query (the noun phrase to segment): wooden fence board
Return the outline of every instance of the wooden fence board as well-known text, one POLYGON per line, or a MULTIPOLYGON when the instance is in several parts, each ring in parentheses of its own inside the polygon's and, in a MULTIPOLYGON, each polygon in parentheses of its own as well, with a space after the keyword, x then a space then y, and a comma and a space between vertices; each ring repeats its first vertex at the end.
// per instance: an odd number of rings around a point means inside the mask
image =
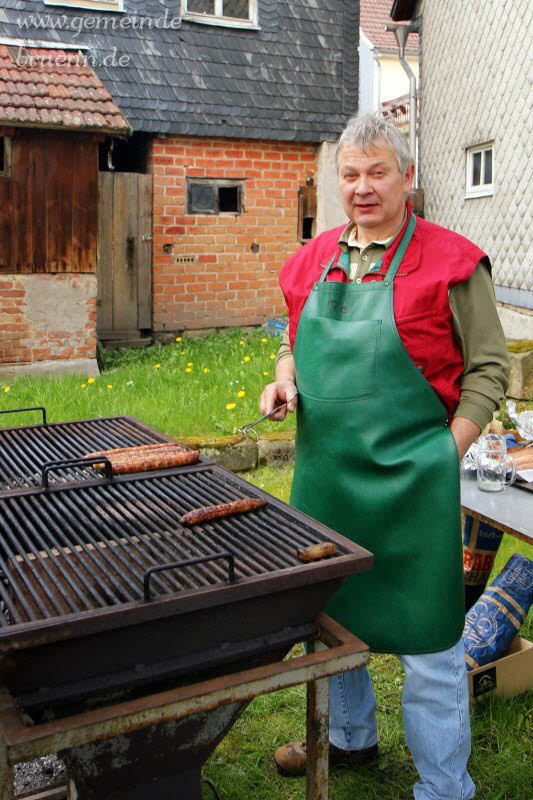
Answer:
POLYGON ((47 199, 47 181, 48 165, 44 156, 44 150, 35 138, 27 139, 27 156, 30 167, 30 194, 28 200, 28 213, 31 220, 33 251, 31 271, 41 273, 47 271, 48 256, 47 245, 47 226, 43 224, 43 212, 46 207, 47 199))
POLYGON ((12 239, 12 182, 10 178, 0 178, 0 272, 13 272, 12 239))
POLYGON ((73 241, 73 259, 78 265, 80 272, 96 272, 98 212, 98 151, 92 140, 85 136, 77 136, 77 143, 73 150, 73 195, 72 199, 73 219, 72 223, 73 241))
POLYGON ((26 135, 14 139, 12 147, 12 178, 13 182, 12 195, 12 239, 14 272, 19 273, 32 272, 33 242, 33 234, 29 209, 29 198, 31 194, 31 177, 28 153, 29 144, 26 135))
POLYGON ((114 208, 114 298, 113 321, 114 328, 118 330, 136 332, 138 328, 137 323, 137 245, 136 241, 137 231, 137 175, 129 173, 119 173, 115 175, 114 208))
POLYGON ((99 177, 98 247, 97 266, 97 330, 101 333, 113 331, 113 274, 114 268, 113 227, 113 174, 109 172, 101 172, 99 177))
POLYGON ((55 137, 48 137, 42 142, 43 150, 43 159, 47 166, 47 200, 46 207, 47 251, 47 272, 60 272, 73 271, 72 223, 73 177, 73 150, 72 143, 69 139, 61 140, 55 137))
POLYGON ((139 174, 138 179, 138 211, 137 215, 138 223, 137 239, 138 251, 137 267, 138 271, 137 281, 138 291, 138 329, 151 329, 152 323, 152 266, 151 262, 152 244, 152 175, 139 174))

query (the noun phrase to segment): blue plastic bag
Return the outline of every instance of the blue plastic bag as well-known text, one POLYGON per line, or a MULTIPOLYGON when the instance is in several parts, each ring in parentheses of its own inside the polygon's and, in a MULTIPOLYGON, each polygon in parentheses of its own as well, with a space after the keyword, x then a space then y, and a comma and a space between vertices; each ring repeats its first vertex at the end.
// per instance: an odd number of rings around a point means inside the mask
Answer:
POLYGON ((466 615, 463 636, 468 671, 498 659, 505 653, 524 621, 533 600, 533 561, 518 554, 514 554, 501 572, 466 615))

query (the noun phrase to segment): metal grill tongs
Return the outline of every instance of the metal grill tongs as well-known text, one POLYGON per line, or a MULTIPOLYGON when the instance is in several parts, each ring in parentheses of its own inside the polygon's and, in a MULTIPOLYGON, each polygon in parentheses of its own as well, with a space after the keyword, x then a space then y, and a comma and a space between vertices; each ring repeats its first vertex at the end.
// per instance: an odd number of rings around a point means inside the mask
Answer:
POLYGON ((247 438, 253 441, 257 442, 259 438, 255 427, 264 421, 268 419, 279 410, 287 406, 299 394, 296 391, 289 400, 282 404, 277 406, 268 414, 253 422, 246 424, 239 428, 237 432, 240 433, 247 438))

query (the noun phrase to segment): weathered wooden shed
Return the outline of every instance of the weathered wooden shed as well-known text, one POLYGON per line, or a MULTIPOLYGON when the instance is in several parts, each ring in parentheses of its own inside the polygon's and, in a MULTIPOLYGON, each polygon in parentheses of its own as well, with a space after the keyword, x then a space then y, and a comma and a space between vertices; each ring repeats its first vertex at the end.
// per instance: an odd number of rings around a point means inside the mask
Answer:
POLYGON ((96 279, 98 219, 98 146, 108 135, 128 135, 130 127, 80 52, 73 50, 0 46, 0 375, 38 371, 68 360, 71 370, 95 371, 96 365, 96 279))

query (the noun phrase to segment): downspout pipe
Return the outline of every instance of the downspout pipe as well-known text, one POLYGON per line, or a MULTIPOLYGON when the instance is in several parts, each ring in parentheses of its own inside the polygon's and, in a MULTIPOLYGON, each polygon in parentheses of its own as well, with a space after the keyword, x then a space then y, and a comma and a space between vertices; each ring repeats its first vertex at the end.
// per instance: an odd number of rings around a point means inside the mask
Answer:
POLYGON ((409 80, 409 144, 414 159, 417 160, 416 141, 417 115, 417 102, 416 77, 405 57, 405 47, 408 36, 412 29, 411 25, 390 23, 386 27, 386 31, 394 33, 398 45, 399 55, 399 60, 409 80))

